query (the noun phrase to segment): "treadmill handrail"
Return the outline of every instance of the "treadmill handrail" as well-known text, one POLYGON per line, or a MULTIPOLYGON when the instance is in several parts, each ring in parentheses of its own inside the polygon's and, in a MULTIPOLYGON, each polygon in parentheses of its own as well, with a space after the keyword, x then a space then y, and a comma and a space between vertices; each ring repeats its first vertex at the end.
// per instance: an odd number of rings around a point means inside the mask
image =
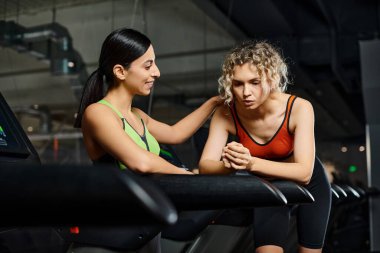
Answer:
POLYGON ((89 166, 27 165, 18 165, 0 164, 0 201, 2 205, 0 212, 3 218, 0 222, 1 225, 76 225, 112 225, 146 224, 153 223, 167 225, 174 224, 177 220, 177 213, 173 205, 160 189, 143 178, 137 176, 130 172, 124 172, 112 166, 89 166), (22 215, 17 215, 21 211, 22 215))
POLYGON ((275 186, 284 194, 288 201, 288 204, 301 204, 312 203, 315 201, 313 195, 304 187, 292 181, 284 180, 276 180, 270 182, 275 186))
POLYGON ((347 198, 347 194, 341 187, 336 184, 332 183, 331 186, 331 188, 335 190, 339 195, 339 197, 343 198, 341 199, 347 198))
POLYGON ((271 206, 281 206, 287 204, 287 200, 283 193, 273 185, 266 181, 255 176, 217 175, 171 175, 155 174, 148 177, 163 190, 179 210, 198 210, 236 208, 248 207, 271 206))

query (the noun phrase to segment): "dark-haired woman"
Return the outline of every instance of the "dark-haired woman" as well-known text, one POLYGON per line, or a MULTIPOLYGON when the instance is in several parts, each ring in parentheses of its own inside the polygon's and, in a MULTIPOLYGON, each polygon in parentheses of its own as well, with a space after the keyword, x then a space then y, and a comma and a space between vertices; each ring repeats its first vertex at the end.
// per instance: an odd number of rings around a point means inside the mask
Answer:
POLYGON ((141 33, 132 29, 123 28, 110 33, 103 43, 99 60, 99 67, 89 78, 83 93, 75 126, 82 128, 84 143, 90 158, 94 163, 105 163, 116 162, 120 168, 124 169, 127 167, 135 172, 148 173, 190 174, 192 173, 171 164, 159 156, 159 143, 174 144, 182 143, 192 135, 208 118, 220 101, 217 96, 211 98, 199 108, 175 124, 171 126, 153 119, 140 109, 131 106, 135 95, 145 96, 149 95, 156 79, 160 77, 160 72, 156 64, 154 49, 149 39, 141 33), (103 85, 105 79, 107 86, 105 93, 103 85))

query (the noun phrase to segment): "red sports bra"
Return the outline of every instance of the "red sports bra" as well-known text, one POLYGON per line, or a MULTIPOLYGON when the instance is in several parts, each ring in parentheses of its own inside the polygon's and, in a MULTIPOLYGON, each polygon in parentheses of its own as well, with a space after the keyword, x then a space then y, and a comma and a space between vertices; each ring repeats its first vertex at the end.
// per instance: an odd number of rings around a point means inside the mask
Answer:
POLYGON ((292 95, 289 98, 287 102, 287 106, 284 118, 279 128, 274 135, 269 141, 264 144, 261 144, 255 141, 249 134, 242 124, 237 114, 235 104, 233 104, 233 109, 231 110, 236 129, 236 134, 239 139, 240 143, 250 150, 252 156, 266 159, 271 160, 282 160, 287 158, 291 156, 293 152, 294 144, 294 138, 293 134, 289 130, 289 121, 290 115, 294 101, 297 97, 292 95))

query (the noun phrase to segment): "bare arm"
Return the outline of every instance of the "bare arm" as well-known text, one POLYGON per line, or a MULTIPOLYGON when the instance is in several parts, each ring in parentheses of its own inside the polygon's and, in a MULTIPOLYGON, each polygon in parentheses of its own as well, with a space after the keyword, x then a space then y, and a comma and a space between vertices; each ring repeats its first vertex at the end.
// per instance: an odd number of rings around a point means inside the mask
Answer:
POLYGON ((233 172, 233 169, 225 168, 223 161, 220 160, 221 158, 223 148, 226 144, 228 138, 229 130, 231 124, 228 118, 227 113, 229 113, 227 108, 220 106, 215 112, 212 118, 210 126, 208 138, 203 151, 199 164, 200 174, 225 174, 233 172))
POLYGON ((186 174, 191 174, 183 169, 176 167, 160 157, 150 152, 143 149, 134 142, 124 131, 122 127, 121 120, 108 108, 99 104, 93 104, 87 108, 84 114, 82 124, 82 129, 85 140, 86 146, 92 159, 96 158, 91 156, 91 153, 95 153, 102 154, 106 153, 111 155, 132 170, 138 171, 144 173, 186 174), (98 116, 102 114, 102 118, 98 116))
POLYGON ((177 144, 181 143, 185 141, 193 135, 204 123, 212 113, 216 107, 220 102, 219 98, 216 96, 208 100, 197 109, 188 115, 172 126, 161 122, 157 121, 150 117, 140 110, 138 111, 144 116, 146 124, 151 134, 156 138, 158 142, 162 143, 171 144, 177 144))
POLYGON ((235 169, 247 169, 257 174, 284 179, 293 180, 302 184, 308 184, 311 178, 314 164, 315 152, 314 127, 314 114, 312 106, 308 101, 304 100, 298 99, 298 103, 293 106, 292 118, 295 122, 294 143, 294 161, 289 163, 287 162, 276 162, 255 157, 251 157, 248 150, 239 143, 229 143, 224 150, 223 156, 224 156, 231 161, 231 167, 235 169))

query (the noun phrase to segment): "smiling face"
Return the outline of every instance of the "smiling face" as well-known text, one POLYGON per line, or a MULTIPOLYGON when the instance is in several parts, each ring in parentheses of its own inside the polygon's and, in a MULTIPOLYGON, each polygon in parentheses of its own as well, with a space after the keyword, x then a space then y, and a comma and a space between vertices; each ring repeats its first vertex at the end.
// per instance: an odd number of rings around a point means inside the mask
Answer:
POLYGON ((268 80, 264 73, 261 77, 257 69, 252 63, 246 63, 242 65, 236 65, 233 70, 231 90, 235 101, 239 105, 243 108, 248 109, 255 109, 259 107, 267 98, 269 96, 269 92, 264 92, 264 89, 270 89, 270 85, 267 80, 268 80))
POLYGON ((149 95, 153 86, 155 80, 160 77, 160 72, 155 62, 155 55, 153 47, 152 48, 152 44, 145 53, 145 54, 133 61, 130 66, 126 70, 125 78, 124 82, 127 88, 131 90, 134 93, 138 95, 149 95))

